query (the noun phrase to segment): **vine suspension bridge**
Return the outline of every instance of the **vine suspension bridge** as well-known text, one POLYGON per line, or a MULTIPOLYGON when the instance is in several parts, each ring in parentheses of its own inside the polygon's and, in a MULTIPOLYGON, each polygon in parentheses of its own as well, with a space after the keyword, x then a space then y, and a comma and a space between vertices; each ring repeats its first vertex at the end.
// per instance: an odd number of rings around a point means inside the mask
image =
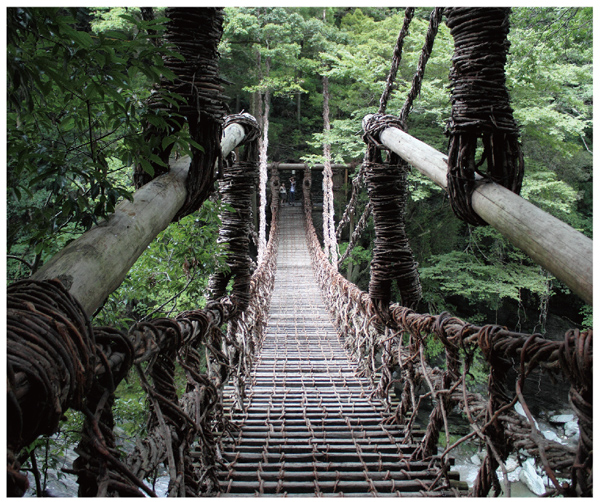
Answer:
MULTIPOLYGON (((368 294, 339 275, 331 250, 325 254, 312 222, 311 170, 303 166, 302 200, 294 206, 281 206, 279 166, 273 163, 269 177, 258 159, 260 128, 250 114, 222 116, 216 75, 200 80, 176 67, 179 76, 195 85, 189 111, 207 141, 206 154, 172 161, 168 172, 142 183, 131 201, 123 201, 112 216, 71 243, 29 279, 8 286, 7 331, 7 475, 9 496, 24 495, 29 481, 20 467, 27 458, 26 447, 42 434, 54 434, 69 407, 81 411, 85 418, 76 460, 68 472, 78 478, 80 496, 157 495, 146 481, 162 465, 169 474, 168 496, 301 495, 445 496, 511 494, 504 463, 511 452, 524 451, 538 459, 549 480, 549 495, 592 496, 592 331, 569 330, 562 341, 551 341, 538 334, 516 333, 497 325, 476 326, 445 313, 434 315, 413 311, 421 287, 403 227, 406 177, 409 163, 448 191, 457 215, 473 224, 491 224, 588 302, 592 303, 592 240, 518 197, 523 172, 511 111, 497 121, 483 144, 507 146, 488 153, 493 165, 487 175, 466 171, 478 140, 457 115, 448 157, 405 133, 405 113, 398 118, 379 113, 365 117, 363 124, 367 153, 358 177, 368 185, 369 205, 377 235, 368 294), (222 213, 219 241, 228 244, 227 271, 210 277, 210 300, 205 308, 135 324, 126 332, 89 322, 146 247, 171 221, 197 209, 218 179, 221 199, 235 210, 222 213), (537 370, 569 382, 569 401, 579 422, 580 434, 576 448, 543 437, 523 395, 528 377, 537 370), (116 387, 134 368, 150 405, 147 436, 138 439, 134 451, 125 457, 117 449, 113 411, 116 387), (474 485, 468 489, 452 469, 454 447, 476 438, 487 452, 474 485), (472 391, 469 382, 475 351, 480 351, 490 367, 486 395, 472 391), (433 337, 444 345, 444 369, 429 366, 423 347, 433 337), (462 415, 472 431, 451 444, 448 423, 451 414, 462 415), (252 195, 257 187, 261 205, 258 237, 253 222, 252 195), (426 399, 432 407, 423 429, 416 422, 426 399), (390 288, 395 280, 401 292, 402 305, 391 302, 390 288), (203 103, 219 117, 211 121, 197 112, 203 103), (186 374, 185 390, 176 388, 176 371, 186 374), (250 257, 250 239, 258 242, 257 264, 250 257), (266 222, 267 182, 271 191, 270 222, 266 222)), ((446 14, 461 55, 474 27, 496 34, 489 21, 505 29, 505 9, 447 9, 446 14), (470 22, 489 15, 485 23, 470 22)), ((173 9, 171 19, 186 26, 186 9, 173 9)), ((434 9, 430 24, 433 36, 444 9, 434 9)), ((210 23, 219 21, 219 9, 201 9, 210 23)), ((206 51, 216 54, 217 40, 206 51)), ((406 27, 413 13, 407 8, 406 27)))
MULTIPOLYGON (((357 368, 348 357, 327 312, 314 276, 308 247, 305 241, 302 207, 285 207, 281 209, 280 240, 277 261, 277 270, 263 345, 252 372, 244 409, 233 414, 240 431, 224 444, 227 469, 221 472, 221 485, 224 495, 306 494, 358 496, 394 494, 415 495, 425 493, 442 474, 440 459, 435 457, 427 461, 409 460, 417 445, 406 441, 399 424, 384 424, 390 413, 382 404, 370 399, 372 391, 369 379, 355 376, 357 368)), ((447 488, 435 494, 459 495, 460 491, 447 488)), ((456 482, 458 473, 450 477, 456 482)))

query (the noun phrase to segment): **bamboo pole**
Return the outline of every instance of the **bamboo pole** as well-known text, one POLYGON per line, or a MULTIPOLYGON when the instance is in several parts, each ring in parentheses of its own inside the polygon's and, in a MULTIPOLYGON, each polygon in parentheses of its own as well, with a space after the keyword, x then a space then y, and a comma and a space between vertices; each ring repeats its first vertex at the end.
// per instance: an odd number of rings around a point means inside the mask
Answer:
MULTIPOLYGON (((166 228, 186 200, 187 192, 185 183, 190 163, 189 157, 185 157, 172 163, 170 171, 148 183, 136 191, 131 202, 126 200, 122 201, 107 219, 86 232, 54 256, 49 262, 31 277, 35 280, 59 279, 69 291, 81 304, 87 315, 91 316, 103 303, 109 294, 119 286, 134 263, 159 233, 166 228)), ((223 156, 227 155, 244 139, 245 133, 243 126, 234 122, 224 130, 221 145, 223 156)))
MULTIPOLYGON (((506 237, 509 241, 529 255, 534 261, 550 272, 563 282, 576 294, 589 304, 593 304, 593 241, 578 231, 505 188, 495 183, 483 182, 475 190, 472 197, 472 206, 477 214, 506 237)), ((447 156, 397 128, 389 127, 381 132, 379 138, 382 144, 399 155, 418 170, 429 177, 439 186, 446 190, 447 156)), ((368 114, 363 121, 363 125, 370 119, 368 114)))

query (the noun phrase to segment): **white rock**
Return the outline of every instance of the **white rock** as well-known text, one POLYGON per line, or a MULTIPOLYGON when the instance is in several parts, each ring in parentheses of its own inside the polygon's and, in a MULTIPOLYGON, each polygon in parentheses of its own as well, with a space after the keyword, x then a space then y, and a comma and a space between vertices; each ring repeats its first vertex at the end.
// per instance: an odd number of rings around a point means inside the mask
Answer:
POLYGON ((549 417, 549 421, 552 423, 558 423, 562 424, 573 421, 575 418, 573 414, 562 414, 558 415, 554 415, 549 417))
POLYGON ((517 461, 513 456, 509 456, 506 461, 505 463, 505 467, 507 472, 510 473, 516 470, 519 466, 518 462, 517 461))
MULTIPOLYGON (((519 414, 524 417, 527 418, 527 416, 522 406, 518 401, 514 406, 514 410, 519 414)), ((538 424, 534 417, 534 423, 537 428, 538 426, 538 424)))
POLYGON ((542 477, 538 475, 535 466, 535 460, 532 458, 528 458, 524 463, 522 467, 521 471, 519 475, 519 479, 535 494, 539 496, 544 494, 546 490, 542 477))
POLYGON ((565 434, 567 437, 578 436, 579 434, 579 428, 578 421, 572 421, 571 422, 567 422, 564 426, 565 434))
POLYGON ((480 468, 474 466, 471 464, 466 463, 461 465, 455 465, 452 470, 459 473, 461 481, 463 481, 467 483, 469 487, 472 487, 477 476, 480 468))
POLYGON ((546 439, 550 440, 555 441, 562 444, 563 442, 555 432, 551 430, 542 430, 541 432, 546 439))
POLYGON ((475 454, 470 457, 470 461, 475 465, 479 466, 482 463, 481 460, 477 454, 475 454))
MULTIPOLYGON (((519 467, 514 470, 515 471, 509 472, 507 472, 508 478, 508 480, 512 483, 514 483, 520 481, 520 476, 521 468, 519 467)), ((503 471, 499 468, 498 467, 497 474, 498 478, 500 482, 503 482, 504 478, 503 471)))

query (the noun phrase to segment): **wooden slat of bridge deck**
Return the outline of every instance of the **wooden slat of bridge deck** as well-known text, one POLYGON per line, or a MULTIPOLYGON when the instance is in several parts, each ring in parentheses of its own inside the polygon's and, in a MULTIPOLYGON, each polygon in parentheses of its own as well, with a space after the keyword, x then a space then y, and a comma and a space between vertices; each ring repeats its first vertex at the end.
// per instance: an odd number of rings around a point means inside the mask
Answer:
MULTIPOLYGON (((305 237, 302 209, 298 206, 284 206, 280 214, 280 237, 276 277, 263 349, 255 365, 247 395, 247 408, 242 412, 234 412, 234 420, 240 427, 238 437, 225 443, 224 459, 229 465, 219 473, 223 496, 307 496, 424 495, 428 487, 439 474, 439 463, 409 461, 409 457, 415 448, 415 444, 404 444, 400 426, 382 424, 385 413, 382 405, 369 399, 371 389, 368 380, 355 376, 355 366, 347 357, 329 317, 314 276, 305 237)), ((433 495, 456 495, 448 491, 429 493, 433 495)))

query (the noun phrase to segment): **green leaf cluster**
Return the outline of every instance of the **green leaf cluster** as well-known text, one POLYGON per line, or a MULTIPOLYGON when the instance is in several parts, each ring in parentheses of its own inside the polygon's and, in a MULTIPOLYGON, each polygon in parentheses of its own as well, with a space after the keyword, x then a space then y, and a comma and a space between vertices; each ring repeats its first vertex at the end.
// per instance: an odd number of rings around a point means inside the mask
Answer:
MULTIPOLYGON (((47 256, 56 252, 55 240, 60 234, 72 237, 94 225, 113 211, 118 201, 131 196, 132 188, 126 170, 137 160, 161 162, 151 151, 152 145, 142 140, 141 133, 145 123, 154 123, 168 130, 170 118, 148 109, 146 101, 154 84, 174 76, 163 64, 163 55, 172 54, 166 46, 157 47, 151 41, 162 33, 165 19, 143 22, 135 9, 120 13, 110 21, 94 22, 103 13, 85 8, 8 8, 7 13, 7 84, 8 88, 7 135, 7 195, 11 203, 8 212, 8 254, 14 253, 28 262, 34 271, 47 256)), ((14 269, 14 278, 24 272, 14 269)))

